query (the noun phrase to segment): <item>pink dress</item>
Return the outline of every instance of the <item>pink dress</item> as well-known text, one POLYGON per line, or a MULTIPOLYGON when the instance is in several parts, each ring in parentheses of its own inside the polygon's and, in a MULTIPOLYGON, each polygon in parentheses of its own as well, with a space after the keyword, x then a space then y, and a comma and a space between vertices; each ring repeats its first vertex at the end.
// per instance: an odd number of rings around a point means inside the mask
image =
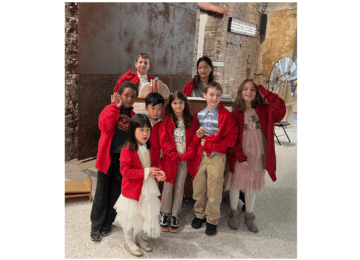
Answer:
POLYGON ((235 173, 231 174, 225 187, 225 191, 232 187, 240 189, 246 194, 250 194, 253 192, 257 193, 263 190, 264 182, 265 169, 266 149, 266 139, 261 128, 260 122, 258 117, 256 113, 253 115, 244 115, 244 128, 242 142, 243 153, 247 156, 248 167, 240 166, 240 163, 237 161, 235 165, 235 173))

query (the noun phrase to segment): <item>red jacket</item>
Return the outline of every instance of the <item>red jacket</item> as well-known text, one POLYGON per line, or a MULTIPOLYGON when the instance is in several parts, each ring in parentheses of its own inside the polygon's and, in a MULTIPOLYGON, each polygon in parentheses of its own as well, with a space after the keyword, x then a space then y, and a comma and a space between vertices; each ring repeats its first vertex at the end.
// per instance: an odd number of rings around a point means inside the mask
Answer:
MULTIPOLYGON (((194 178, 197 172, 198 167, 200 164, 202 157, 203 150, 205 150, 208 157, 215 151, 219 153, 226 154, 228 147, 232 147, 237 139, 238 129, 234 120, 230 112, 222 105, 224 104, 219 104, 219 110, 218 119, 219 129, 216 135, 212 134, 205 137, 206 141, 204 146, 198 145, 193 161, 192 167, 188 168, 189 173, 193 176, 192 179, 194 178)), ((197 120, 197 114, 193 116, 195 116, 197 120)), ((200 139, 196 137, 199 141, 200 144, 200 139)), ((195 139, 196 133, 194 137, 195 139)))
POLYGON ((161 122, 160 120, 159 122, 157 122, 153 125, 151 135, 149 141, 150 139, 151 146, 155 146, 153 147, 156 148, 156 151, 160 157, 160 148, 161 150, 160 143, 159 133, 161 122))
MULTIPOLYGON (((121 84, 125 81, 130 81, 134 82, 139 88, 140 80, 138 76, 137 72, 133 72, 130 70, 129 70, 121 76, 119 80, 117 82, 113 92, 117 92, 118 89, 121 84)), ((148 74, 147 73, 148 79, 149 83, 151 79, 155 79, 148 74)))
MULTIPOLYGON (((123 196, 127 198, 132 199, 139 201, 141 194, 142 187, 144 182, 144 173, 145 171, 142 165, 136 149, 129 150, 128 145, 122 149, 120 157, 120 162, 121 172, 123 176, 121 192, 123 196)), ((162 169, 160 158, 157 155, 153 147, 151 145, 150 147, 151 167, 156 167, 162 169)))
MULTIPOLYGON (((99 140, 97 156, 96 164, 96 168, 101 172, 105 174, 108 172, 111 162, 110 152, 111 146, 112 141, 115 134, 115 129, 118 122, 119 117, 120 113, 120 107, 116 106, 113 102, 111 104, 106 106, 101 113, 99 117, 99 128, 101 131, 101 135, 99 140)), ((131 118, 135 113, 131 107, 131 109, 131 118)))
MULTIPOLYGON (((264 98, 268 100, 268 104, 264 106, 259 106, 255 105, 256 112, 259 118, 262 129, 267 141, 266 154, 266 168, 272 180, 276 182, 276 161, 274 141, 274 129, 275 123, 281 121, 285 115, 286 111, 286 107, 284 102, 278 95, 271 92, 263 87, 263 85, 259 84, 258 87, 264 98)), ((231 113, 236 122, 237 127, 239 130, 237 139, 235 144, 229 151, 229 155, 228 160, 230 167, 230 171, 234 173, 236 161, 242 162, 247 159, 246 155, 243 153, 242 146, 242 141, 244 125, 244 113, 239 111, 235 109, 231 113)))
POLYGON ((192 79, 188 82, 187 82, 182 91, 186 94, 185 95, 189 97, 191 94, 194 88, 195 84, 195 80, 194 78, 192 79))
POLYGON ((193 117, 193 121, 190 127, 185 129, 186 148, 186 152, 180 155, 178 154, 174 137, 175 124, 173 120, 165 116, 165 117, 160 126, 160 145, 164 155, 162 160, 164 171, 166 175, 166 181, 170 183, 174 184, 177 173, 178 167, 178 163, 182 161, 187 161, 187 167, 189 168, 193 163, 193 158, 196 148, 200 143, 200 139, 195 136, 196 139, 193 142, 194 135, 196 131, 199 127, 199 123, 196 117, 193 117))

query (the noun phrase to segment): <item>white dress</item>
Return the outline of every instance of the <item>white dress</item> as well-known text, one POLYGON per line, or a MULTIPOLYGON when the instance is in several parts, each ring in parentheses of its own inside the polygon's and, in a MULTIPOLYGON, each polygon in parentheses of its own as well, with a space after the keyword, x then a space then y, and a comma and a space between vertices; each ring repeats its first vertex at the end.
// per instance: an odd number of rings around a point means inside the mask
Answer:
MULTIPOLYGON (((125 232, 130 231, 133 227, 134 231, 134 235, 142 231, 147 234, 147 236, 156 238, 160 236, 160 227, 159 223, 160 219, 160 209, 161 203, 158 197, 161 194, 154 178, 146 175, 143 184, 139 201, 127 198, 121 194, 114 206, 114 208, 117 212, 117 216, 114 222, 122 227, 125 232)), ((151 165, 150 153, 145 144, 145 145, 139 147, 137 152, 142 165, 144 169, 149 168, 151 165)))

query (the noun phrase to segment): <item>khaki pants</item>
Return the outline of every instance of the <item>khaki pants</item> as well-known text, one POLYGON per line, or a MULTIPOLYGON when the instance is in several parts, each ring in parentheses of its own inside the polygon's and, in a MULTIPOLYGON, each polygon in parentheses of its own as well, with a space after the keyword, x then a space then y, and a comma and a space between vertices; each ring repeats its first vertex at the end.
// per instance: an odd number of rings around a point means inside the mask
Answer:
POLYGON ((193 180, 193 199, 195 200, 194 209, 196 217, 202 219, 207 218, 207 222, 214 225, 217 225, 220 217, 220 204, 222 200, 223 185, 224 179, 224 172, 226 159, 226 155, 218 153, 209 157, 203 155, 201 162, 198 168, 198 172, 193 180))
POLYGON ((162 195, 161 207, 160 211, 165 213, 169 213, 178 214, 181 212, 183 199, 184 189, 185 182, 187 174, 187 163, 186 161, 179 163, 178 164, 178 169, 175 181, 175 185, 165 181, 164 183, 162 195))

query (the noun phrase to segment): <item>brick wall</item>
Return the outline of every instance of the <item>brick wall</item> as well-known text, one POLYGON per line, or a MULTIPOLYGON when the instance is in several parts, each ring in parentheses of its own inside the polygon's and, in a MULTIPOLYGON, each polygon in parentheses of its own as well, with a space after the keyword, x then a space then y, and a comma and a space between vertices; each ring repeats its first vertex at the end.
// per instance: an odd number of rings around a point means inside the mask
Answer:
POLYGON ((68 161, 74 158, 77 158, 77 133, 78 129, 77 125, 78 119, 78 3, 65 3, 65 161, 68 161))

